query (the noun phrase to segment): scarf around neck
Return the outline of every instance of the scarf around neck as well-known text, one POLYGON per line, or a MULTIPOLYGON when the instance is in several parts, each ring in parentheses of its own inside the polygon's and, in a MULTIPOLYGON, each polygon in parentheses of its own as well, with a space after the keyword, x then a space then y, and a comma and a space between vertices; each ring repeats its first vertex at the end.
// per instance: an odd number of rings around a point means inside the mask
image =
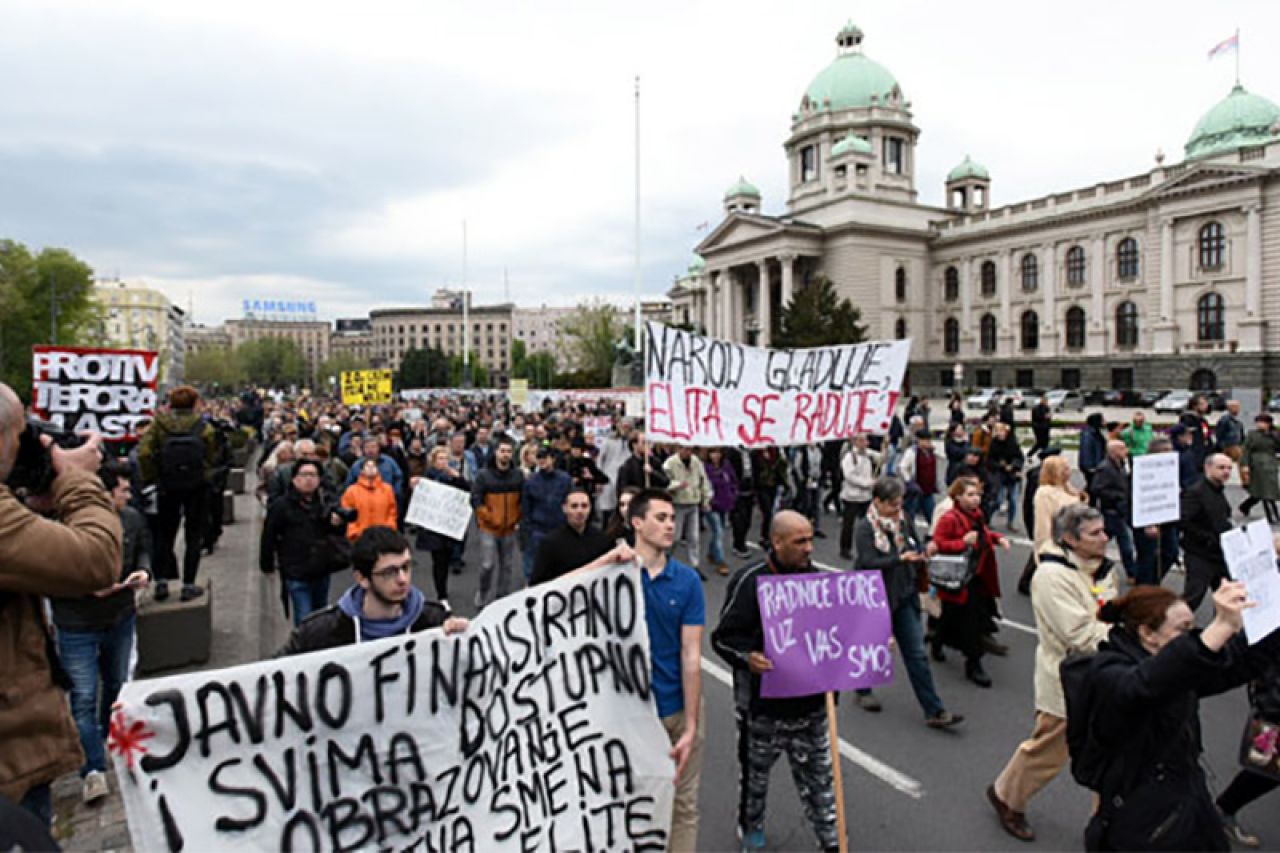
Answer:
POLYGON ((874 535, 874 543, 877 550, 883 553, 889 553, 893 550, 900 552, 906 548, 906 539, 901 519, 890 519, 882 517, 878 512, 874 500, 867 508, 866 516, 872 528, 874 535))

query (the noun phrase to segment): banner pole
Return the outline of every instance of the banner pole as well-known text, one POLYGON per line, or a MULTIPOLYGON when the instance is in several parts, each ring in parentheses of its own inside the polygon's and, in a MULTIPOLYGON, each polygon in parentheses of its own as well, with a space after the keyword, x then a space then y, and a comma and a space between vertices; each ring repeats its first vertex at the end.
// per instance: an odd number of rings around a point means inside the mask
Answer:
POLYGON ((833 766, 833 779, 837 817, 837 827, 840 853, 848 853, 848 849, 841 764, 839 747, 838 728, 834 695, 829 690, 826 694, 826 707, 833 766))

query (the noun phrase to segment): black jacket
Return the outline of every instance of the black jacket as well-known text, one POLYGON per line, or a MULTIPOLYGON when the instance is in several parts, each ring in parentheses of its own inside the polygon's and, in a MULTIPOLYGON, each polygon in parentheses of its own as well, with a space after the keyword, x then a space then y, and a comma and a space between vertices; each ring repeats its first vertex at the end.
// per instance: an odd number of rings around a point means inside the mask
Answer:
MULTIPOLYGON (((355 621, 335 604, 309 614, 292 632, 285 644, 275 653, 274 657, 281 657, 323 650, 357 643, 355 621)), ((425 601, 423 611, 410 629, 410 634, 442 626, 451 613, 438 602, 425 601)))
MULTIPOLYGON (((891 539, 890 544, 891 551, 887 553, 881 552, 875 547, 875 534, 870 520, 865 516, 857 522, 854 535, 855 568, 859 570, 876 570, 881 572, 892 610, 905 600, 918 601, 917 563, 909 563, 902 560, 901 556, 904 551, 899 551, 891 539)), ((906 547, 905 551, 922 550, 913 525, 900 520, 905 535, 906 547)))
MULTIPOLYGON (((136 612, 135 596, 133 589, 121 589, 107 596, 88 595, 76 598, 49 598, 54 624, 62 630, 77 631, 105 631, 114 627, 130 614, 136 612)), ((127 506, 119 512, 123 532, 122 545, 122 568, 118 578, 120 583, 138 569, 150 571, 150 555, 152 548, 150 529, 143 515, 132 506, 127 506)))
POLYGON ((1181 497, 1181 510, 1180 523, 1182 548, 1187 554, 1226 566, 1219 539, 1220 534, 1230 529, 1232 510, 1222 487, 1202 476, 1200 480, 1184 491, 1181 497))
POLYGON ((613 547, 613 542, 600 530, 588 524, 581 535, 567 523, 546 536, 541 542, 536 556, 530 584, 535 585, 553 580, 587 564, 606 553, 613 547))
POLYGON ((986 457, 986 463, 995 480, 999 482, 1011 479, 1016 479, 1024 464, 1025 457, 1017 441, 1011 432, 1004 440, 993 438, 990 443, 986 457))
MULTIPOLYGON (((820 712, 824 706, 824 694, 784 698, 764 698, 760 696, 761 678, 750 672, 747 661, 750 652, 765 652, 765 638, 757 597, 757 577, 771 572, 770 562, 761 562, 738 570, 730 580, 718 623, 711 636, 712 649, 733 669, 735 703, 739 709, 774 718, 791 719, 820 712)), ((809 568, 780 570, 780 573, 804 573, 809 568)))
POLYGON ((1126 524, 1131 523, 1131 483, 1129 472, 1108 457, 1096 470, 1091 485, 1090 492, 1100 510, 1107 515, 1119 515, 1126 524))
POLYGON ((291 486, 286 494, 269 505, 260 542, 259 568, 265 573, 272 573, 278 567, 284 577, 296 580, 311 580, 329 573, 332 566, 326 564, 322 551, 332 546, 331 537, 340 535, 345 529, 345 524, 335 526, 330 524, 331 505, 326 502, 318 491, 310 501, 304 502, 300 494, 291 486))
POLYGON ((651 456, 651 469, 648 485, 645 480, 644 461, 633 453, 622 465, 617 476, 617 488, 618 492, 630 485, 640 489, 648 488, 666 489, 669 484, 669 479, 663 471, 662 466, 657 460, 651 456))
POLYGON ((1100 647, 1092 666, 1094 702, 1091 729, 1099 744, 1111 753, 1100 793, 1104 813, 1091 826, 1104 840, 1101 849, 1156 849, 1227 850, 1229 846, 1199 763, 1201 750, 1199 699, 1228 691, 1259 675, 1280 647, 1280 631, 1251 647, 1242 635, 1234 638, 1218 653, 1204 647, 1198 630, 1174 639, 1158 655, 1150 655, 1135 638, 1117 626, 1100 647))

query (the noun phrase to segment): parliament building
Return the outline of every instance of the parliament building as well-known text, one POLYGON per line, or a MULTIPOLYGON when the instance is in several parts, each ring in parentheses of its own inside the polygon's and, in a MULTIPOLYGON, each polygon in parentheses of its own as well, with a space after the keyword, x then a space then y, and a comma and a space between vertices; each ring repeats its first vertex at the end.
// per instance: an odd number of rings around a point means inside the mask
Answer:
POLYGON ((1131 176, 998 207, 989 205, 992 177, 987 168, 967 156, 947 175, 945 208, 920 204, 915 181, 918 129, 908 100, 892 73, 862 52, 863 32, 850 23, 837 33, 837 57, 813 79, 793 115, 785 148, 790 187, 784 215, 764 215, 758 188, 741 178, 724 194, 724 217, 696 248, 694 261, 672 286, 673 321, 698 327, 713 336, 768 347, 783 304, 820 274, 862 310, 871 338, 912 339, 911 390, 917 393, 972 386, 1095 388, 1280 388, 1280 106, 1237 85, 1199 120, 1186 144, 1183 160, 1131 176))

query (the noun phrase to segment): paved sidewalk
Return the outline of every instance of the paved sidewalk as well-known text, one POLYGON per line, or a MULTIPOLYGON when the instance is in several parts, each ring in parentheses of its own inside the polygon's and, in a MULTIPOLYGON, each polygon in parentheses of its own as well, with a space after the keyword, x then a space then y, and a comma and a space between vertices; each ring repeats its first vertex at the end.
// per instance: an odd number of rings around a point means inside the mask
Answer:
MULTIPOLYGON (((210 659, 206 664, 157 673, 153 678, 199 669, 212 669, 257 660, 281 643, 289 630, 276 599, 272 580, 262 575, 257 568, 257 549, 263 511, 253 496, 251 482, 245 495, 235 497, 236 522, 226 527, 215 554, 202 558, 199 581, 212 576, 216 581, 212 602, 212 646, 210 659)), ((53 784, 55 839, 68 851, 132 851, 124 808, 114 771, 107 772, 111 794, 91 806, 81 801, 81 782, 77 773, 64 776, 53 784)))

